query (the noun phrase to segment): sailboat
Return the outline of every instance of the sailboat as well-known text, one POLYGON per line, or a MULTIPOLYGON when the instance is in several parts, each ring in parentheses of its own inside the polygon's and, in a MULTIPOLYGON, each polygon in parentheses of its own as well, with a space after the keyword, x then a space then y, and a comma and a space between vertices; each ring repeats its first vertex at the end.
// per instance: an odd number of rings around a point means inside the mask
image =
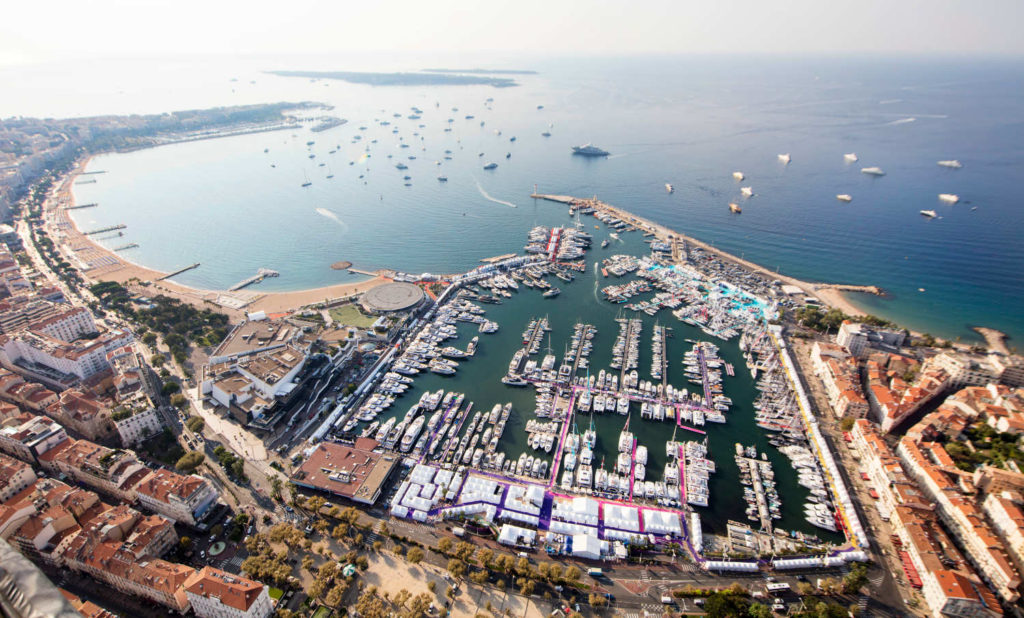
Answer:
POLYGON ((304 170, 304 176, 305 182, 300 186, 305 187, 311 186, 312 182, 309 180, 308 176, 304 170))
POLYGON ((325 178, 330 179, 334 177, 333 172, 332 172, 330 167, 328 165, 328 174, 325 178))

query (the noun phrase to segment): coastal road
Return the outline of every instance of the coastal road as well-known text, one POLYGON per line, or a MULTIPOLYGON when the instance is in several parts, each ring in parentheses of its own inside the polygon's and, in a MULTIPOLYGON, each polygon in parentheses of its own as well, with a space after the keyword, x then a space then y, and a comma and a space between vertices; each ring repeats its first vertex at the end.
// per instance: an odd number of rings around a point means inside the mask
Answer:
POLYGON ((853 457, 842 436, 842 430, 838 425, 820 379, 815 376, 809 362, 813 341, 806 342, 793 338, 787 338, 787 343, 793 347, 793 357, 799 378, 807 388, 824 436, 831 450, 842 465, 838 467, 849 490, 859 517, 869 531, 870 553, 874 563, 869 570, 871 597, 878 609, 890 608, 912 613, 906 605, 906 600, 916 598, 917 594, 900 575, 902 568, 899 563, 897 551, 890 539, 893 532, 888 523, 882 521, 869 494, 870 487, 866 486, 859 476, 860 465, 853 457))

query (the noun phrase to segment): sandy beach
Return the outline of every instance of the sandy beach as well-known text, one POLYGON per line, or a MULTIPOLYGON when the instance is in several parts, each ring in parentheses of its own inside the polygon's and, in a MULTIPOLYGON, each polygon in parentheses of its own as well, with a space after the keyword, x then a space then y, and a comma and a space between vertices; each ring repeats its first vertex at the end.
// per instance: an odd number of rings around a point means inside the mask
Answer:
MULTIPOLYGON (((66 209, 74 204, 72 186, 78 176, 83 173, 90 159, 86 158, 66 177, 55 198, 46 204, 47 229, 54 240, 90 282, 112 281, 124 284, 137 294, 144 296, 163 294, 197 306, 203 306, 225 313, 234 322, 244 319, 247 312, 288 313, 309 305, 333 301, 359 295, 371 288, 389 281, 387 270, 367 273, 350 269, 361 274, 374 275, 369 280, 287 292, 261 292, 251 289, 232 291, 199 289, 162 279, 168 274, 136 264, 97 243, 80 231, 66 209)), ((861 292, 881 295, 884 291, 874 286, 852 285, 808 282, 779 273, 622 209, 596 200, 568 196, 535 194, 530 197, 564 203, 583 201, 667 242, 681 241, 709 252, 720 258, 784 283, 798 287, 810 296, 814 296, 827 306, 836 308, 853 317, 867 314, 842 292, 861 292)), ((976 328, 994 350, 1006 350, 1001 334, 982 328, 976 328)))
POLYGON ((86 157, 65 179, 54 200, 48 201, 46 215, 48 232, 64 251, 86 279, 92 282, 111 281, 126 285, 136 293, 148 296, 164 294, 194 305, 204 305, 228 314, 232 321, 243 319, 246 312, 264 311, 268 313, 291 312, 308 305, 340 299, 359 294, 389 280, 379 276, 363 281, 288 292, 261 292, 249 289, 235 291, 198 289, 162 279, 168 274, 136 264, 97 243, 78 229, 67 208, 75 205, 72 186, 78 176, 83 173, 90 159, 86 157))

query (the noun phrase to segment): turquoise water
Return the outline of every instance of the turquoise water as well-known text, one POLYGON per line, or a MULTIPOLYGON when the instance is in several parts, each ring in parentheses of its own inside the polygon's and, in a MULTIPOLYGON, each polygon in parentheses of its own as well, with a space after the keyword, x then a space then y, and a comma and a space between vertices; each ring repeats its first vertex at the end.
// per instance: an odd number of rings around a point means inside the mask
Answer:
MULTIPOLYGON (((304 130, 183 144, 95 158, 90 168, 108 170, 95 184, 76 186, 77 199, 102 205, 74 213, 82 227, 126 223, 125 236, 101 241, 111 245, 140 244, 124 257, 164 271, 197 261, 203 266, 176 279, 205 289, 227 287, 266 266, 282 273, 253 290, 290 290, 354 280, 354 276, 330 270, 330 263, 347 259, 364 268, 391 267, 417 272, 458 271, 474 266, 481 257, 520 250, 528 227, 563 219, 564 207, 527 198, 536 183, 542 192, 595 196, 789 275, 806 279, 880 285, 891 294, 886 299, 855 297, 867 309, 918 330, 973 339, 972 324, 999 328, 1019 340, 1024 333, 1023 212, 1017 195, 1024 154, 1021 66, 997 60, 718 58, 711 57, 580 60, 507 59, 502 65, 537 69, 540 75, 520 77, 521 87, 383 88, 273 77, 249 69, 174 70, 160 76, 186 85, 166 102, 213 103, 312 99, 330 102, 350 124, 317 135, 304 130), (572 157, 569 147, 591 141, 613 153, 606 160, 572 157), (756 196, 744 201, 731 174, 743 170, 756 196), (888 175, 876 179, 858 172, 863 166, 880 166, 888 175), (938 202, 938 193, 958 193, 962 202, 952 206, 938 202), (938 167, 935 161, 956 158, 964 163, 960 171, 938 167), (424 110, 418 122, 405 117, 413 105, 424 110), (923 209, 938 210, 940 218, 928 221, 918 213, 923 209), (730 201, 742 202, 742 216, 728 213, 730 201), (860 162, 843 163, 847 152, 857 152, 860 162), (853 195, 851 204, 836 201, 839 192, 853 195), (788 167, 777 160, 778 153, 792 154, 788 167), (499 168, 484 172, 483 163, 494 161, 499 168), (371 139, 370 159, 360 158, 371 139), (409 170, 394 169, 399 156, 409 170), (300 187, 307 174, 313 186, 300 187)), ((120 110, 137 100, 142 112, 161 108, 142 79, 132 92, 109 101, 120 110)))

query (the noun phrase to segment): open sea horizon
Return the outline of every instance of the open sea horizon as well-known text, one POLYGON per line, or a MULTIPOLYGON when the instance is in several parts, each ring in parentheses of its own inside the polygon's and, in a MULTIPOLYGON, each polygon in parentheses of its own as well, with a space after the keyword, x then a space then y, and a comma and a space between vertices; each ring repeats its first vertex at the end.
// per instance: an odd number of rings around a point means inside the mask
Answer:
POLYGON ((99 207, 74 211, 74 219, 84 229, 123 222, 125 235, 97 239, 109 248, 137 242, 124 258, 166 272, 197 261, 203 265, 174 279, 199 288, 224 289, 266 267, 282 274, 252 287, 253 291, 295 290, 359 280, 329 266, 342 259, 366 270, 387 267, 416 272, 457 272, 477 266, 480 258, 521 250, 530 227, 568 222, 565 206, 529 199, 532 190, 598 198, 785 274, 806 280, 881 286, 888 297, 850 295, 856 305, 915 330, 977 342, 971 326, 986 326, 1006 332, 1012 346, 1024 336, 1024 219, 1017 194, 1024 162, 1024 68, 1010 59, 709 57, 583 58, 391 58, 183 60, 98 63, 91 72, 57 65, 0 69, 5 95, 0 114, 53 117, 157 112, 248 103, 315 100, 330 104, 348 124, 317 134, 307 128, 171 145, 121 154, 98 155, 89 164, 97 183, 74 186, 77 202, 97 202, 99 207), (537 75, 517 75, 518 87, 462 86, 380 87, 266 75, 265 70, 402 70, 478 66, 533 70, 537 75), (590 142, 612 153, 605 159, 573 157, 570 147, 590 142), (947 158, 963 162, 961 170, 936 165, 947 158), (959 195, 957 205, 939 201, 940 192, 959 195), (868 176, 859 170, 878 165, 886 176, 868 176), (729 213, 730 201, 742 205, 742 215, 729 213), (857 153, 857 163, 844 162, 844 153, 857 153), (744 199, 739 188, 750 186, 754 195, 744 199), (936 210, 937 218, 927 219, 920 210, 936 210))

